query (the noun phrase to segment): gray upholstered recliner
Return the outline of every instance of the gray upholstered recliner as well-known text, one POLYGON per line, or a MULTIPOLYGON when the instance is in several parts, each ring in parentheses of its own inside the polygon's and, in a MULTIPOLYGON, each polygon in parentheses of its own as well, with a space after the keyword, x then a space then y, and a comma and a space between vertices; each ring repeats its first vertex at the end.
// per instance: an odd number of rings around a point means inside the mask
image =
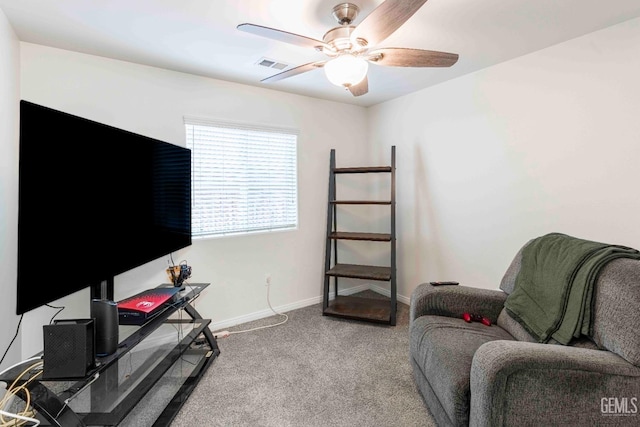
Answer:
POLYGON ((594 297, 593 334, 575 340, 567 345, 537 343, 529 333, 505 311, 504 304, 509 294, 513 292, 522 257, 521 248, 506 273, 497 291, 461 286, 433 286, 427 283, 418 286, 411 297, 410 312, 410 357, 416 383, 429 409, 439 426, 541 426, 640 425, 640 260, 618 259, 606 264, 597 279, 594 297), (481 323, 467 323, 461 318, 464 312, 483 314, 493 322, 489 327, 481 323))

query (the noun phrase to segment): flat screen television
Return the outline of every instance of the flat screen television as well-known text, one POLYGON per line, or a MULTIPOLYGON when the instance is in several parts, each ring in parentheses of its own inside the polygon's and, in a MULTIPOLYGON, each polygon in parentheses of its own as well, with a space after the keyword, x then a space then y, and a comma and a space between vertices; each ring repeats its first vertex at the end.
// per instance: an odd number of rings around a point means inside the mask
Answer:
POLYGON ((191 245, 191 153, 189 149, 22 100, 20 107, 19 187, 17 295, 16 313, 21 314, 88 287, 92 288, 92 297, 98 297, 101 288, 104 296, 105 283, 110 287, 107 296, 112 298, 114 276, 191 245))

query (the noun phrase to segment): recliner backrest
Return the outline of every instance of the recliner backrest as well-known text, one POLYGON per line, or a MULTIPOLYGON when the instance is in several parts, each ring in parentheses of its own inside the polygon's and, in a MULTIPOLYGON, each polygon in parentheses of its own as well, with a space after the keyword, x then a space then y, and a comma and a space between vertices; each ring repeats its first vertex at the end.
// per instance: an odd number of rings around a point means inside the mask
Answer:
MULTIPOLYGON (((497 324, 511 334, 516 340, 530 342, 536 342, 535 338, 527 332, 523 326, 522 326, 508 314, 504 308, 503 308, 497 320, 497 324)), ((509 295, 514 291, 516 279, 521 267, 522 255, 523 249, 532 241, 530 240, 518 251, 505 273, 500 284, 500 289, 508 295, 509 295)))
MULTIPOLYGON (((602 270, 595 284, 593 306, 593 333, 589 337, 599 348, 608 350, 620 356, 636 366, 640 366, 640 261, 622 258, 609 262, 602 270)), ((516 278, 520 270, 523 249, 529 244, 530 240, 518 251, 502 279, 500 289, 509 295, 514 291, 516 278)), ((516 321, 509 316, 504 308, 498 319, 498 325, 509 332, 515 338, 522 341, 536 342, 534 338, 516 321)), ((577 345, 589 347, 584 340, 577 340, 577 345)))
POLYGON ((500 285, 500 289, 509 295, 514 291, 516 279, 521 267, 523 249, 533 240, 529 240, 516 254, 514 258, 509 266, 506 271, 501 281, 500 285))
POLYGON ((593 320, 593 333, 591 337, 598 347, 606 349, 615 353, 636 366, 640 366, 640 260, 624 259, 613 260, 603 268, 595 284, 593 320))

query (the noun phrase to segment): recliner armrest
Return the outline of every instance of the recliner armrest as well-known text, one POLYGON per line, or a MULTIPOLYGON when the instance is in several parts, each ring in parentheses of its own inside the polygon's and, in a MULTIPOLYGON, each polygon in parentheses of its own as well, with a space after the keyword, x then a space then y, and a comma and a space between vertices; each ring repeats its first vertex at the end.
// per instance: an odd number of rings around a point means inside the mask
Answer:
POLYGON ((636 425, 640 418, 640 369, 615 354, 608 351, 579 348, 569 346, 512 341, 493 341, 484 344, 476 352, 472 362, 470 383, 471 399, 470 419, 473 426, 520 425, 610 425, 636 425), (615 411, 627 411, 623 415, 615 411))
POLYGON ((434 286, 428 283, 423 283, 416 288, 412 294, 410 302, 410 322, 423 315, 436 315, 459 318, 466 312, 485 316, 495 323, 508 295, 501 290, 493 290, 457 285, 434 286))

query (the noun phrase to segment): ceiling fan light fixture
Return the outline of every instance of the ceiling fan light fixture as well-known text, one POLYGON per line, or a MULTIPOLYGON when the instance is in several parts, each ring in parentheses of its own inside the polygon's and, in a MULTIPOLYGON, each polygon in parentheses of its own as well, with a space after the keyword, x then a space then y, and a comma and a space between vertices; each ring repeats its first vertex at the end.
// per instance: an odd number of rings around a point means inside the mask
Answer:
POLYGON ((346 53, 330 60, 324 66, 325 73, 329 81, 333 84, 337 86, 349 87, 357 84, 363 80, 367 74, 368 68, 368 63, 365 59, 346 53))

